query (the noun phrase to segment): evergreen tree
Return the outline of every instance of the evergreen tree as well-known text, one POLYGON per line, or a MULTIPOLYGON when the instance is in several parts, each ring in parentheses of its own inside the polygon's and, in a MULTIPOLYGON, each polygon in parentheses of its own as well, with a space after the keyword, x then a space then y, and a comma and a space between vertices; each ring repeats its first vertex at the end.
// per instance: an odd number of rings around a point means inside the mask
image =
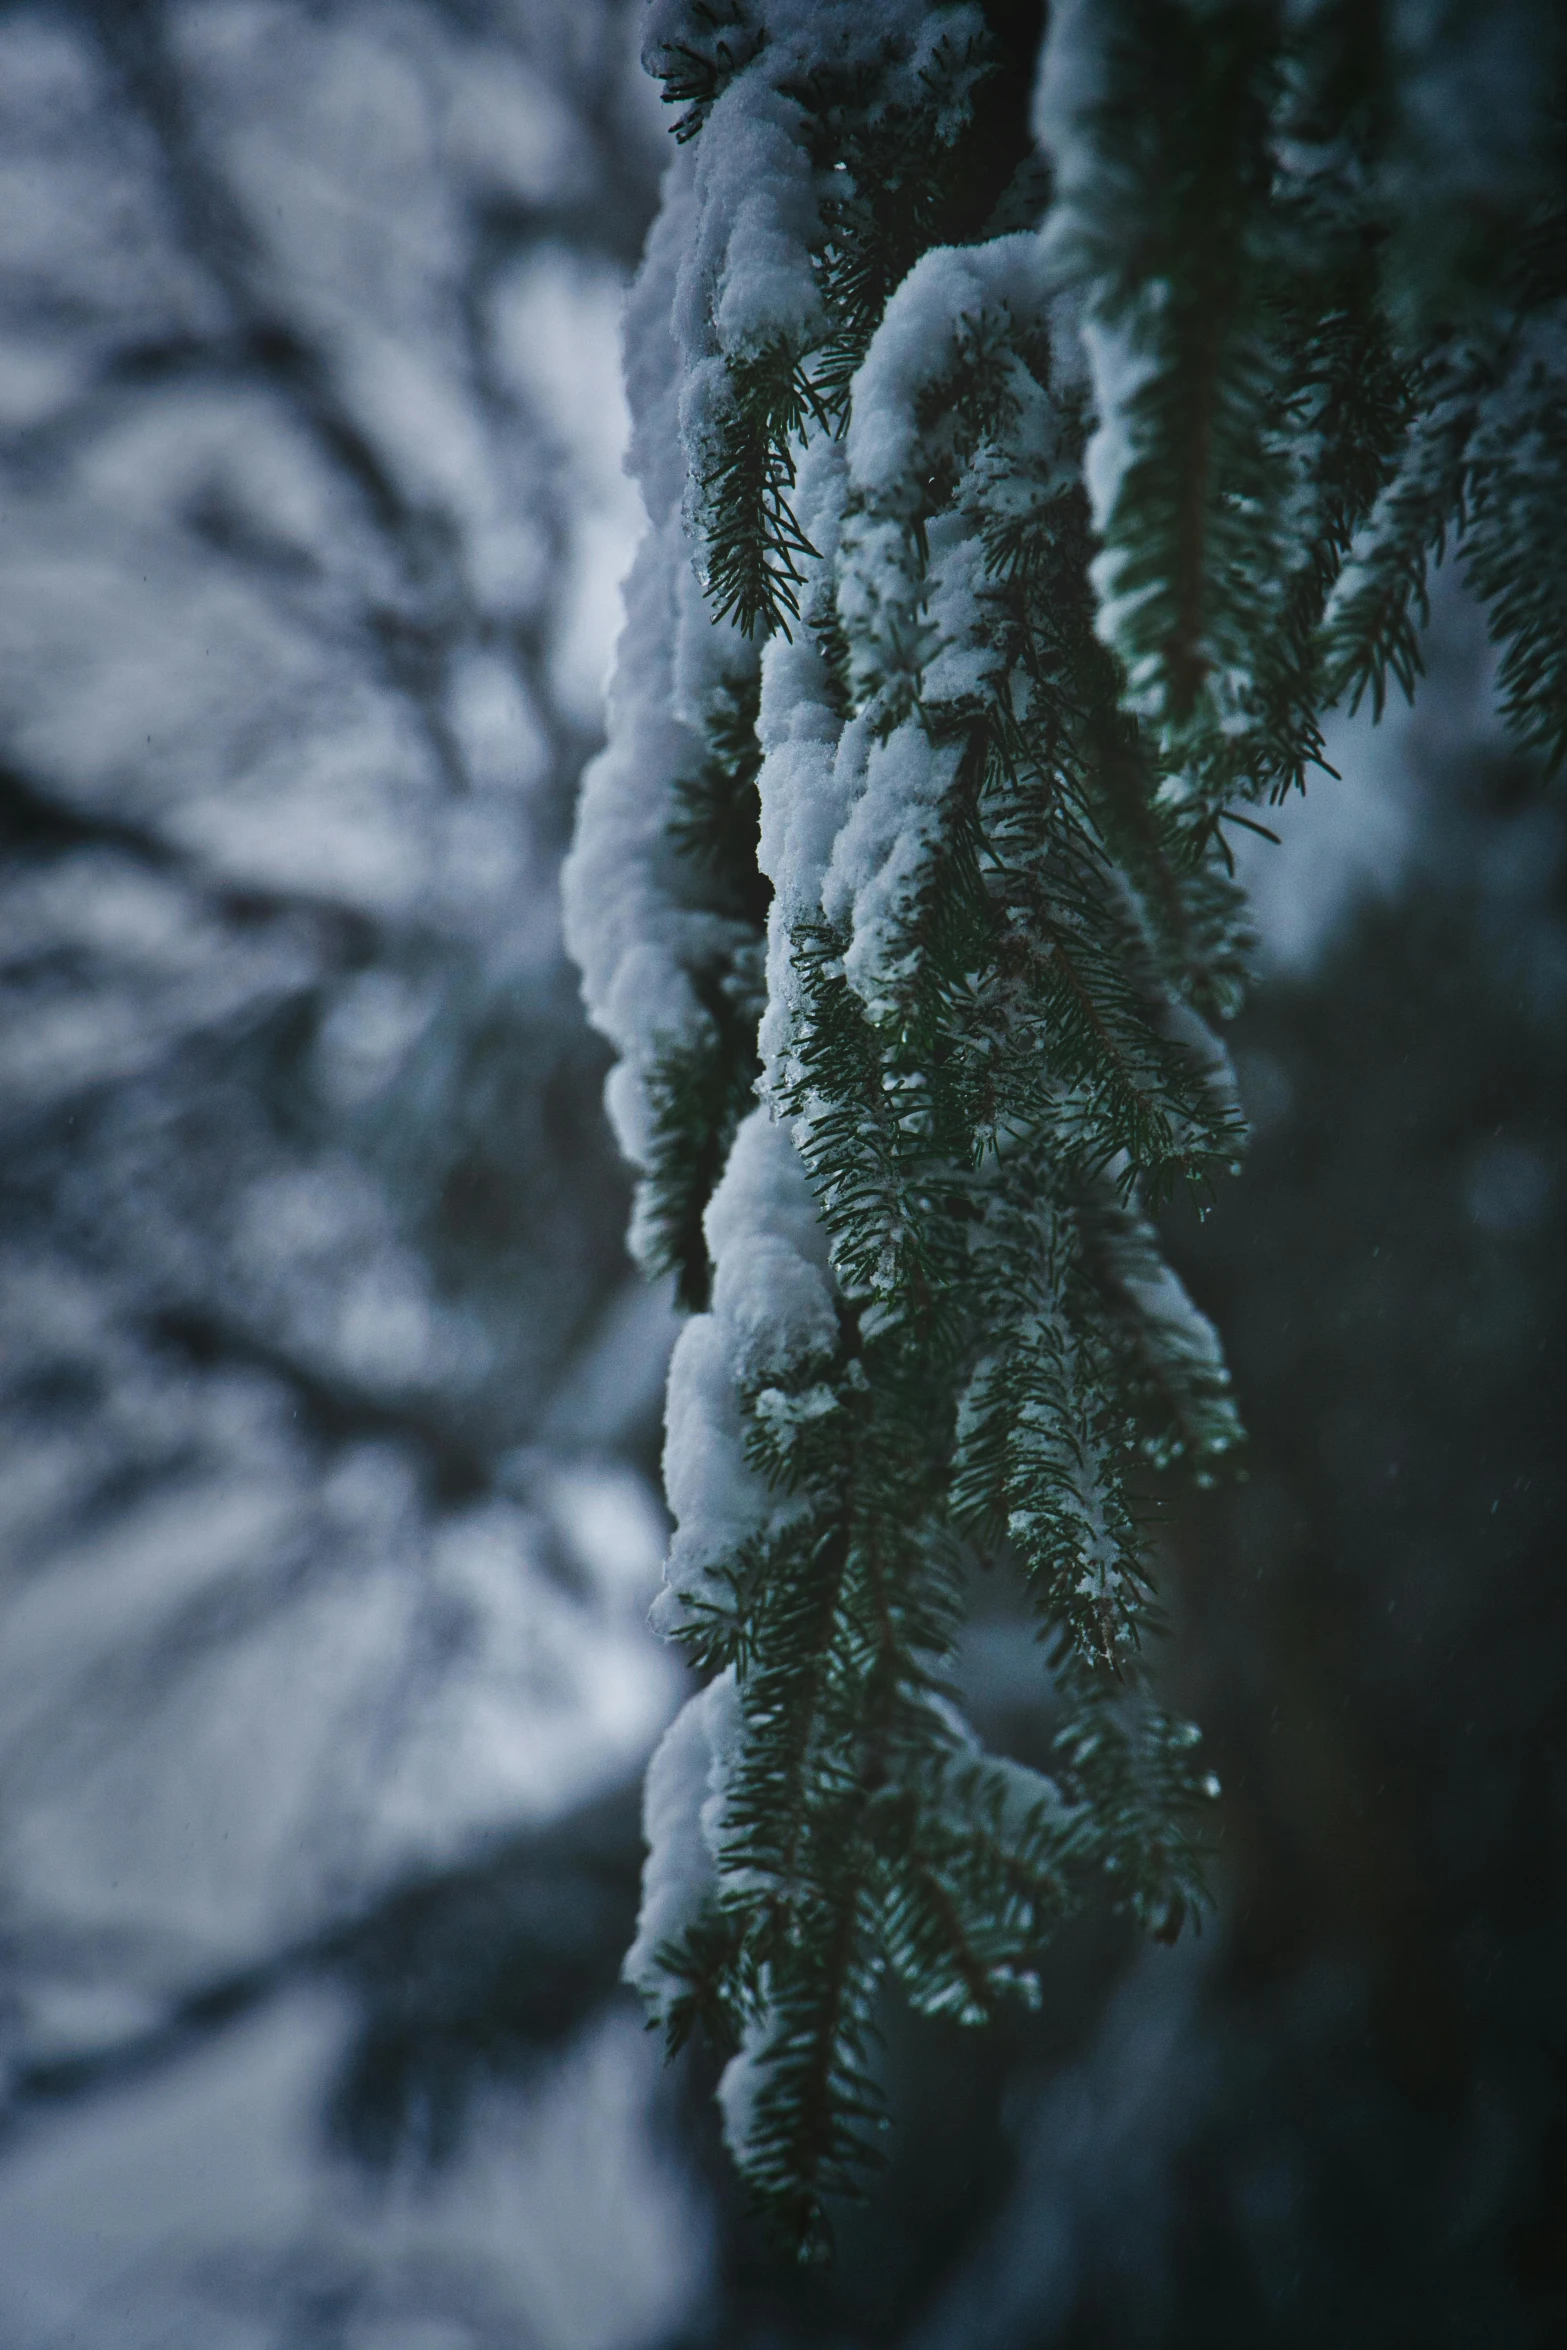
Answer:
POLYGON ((1218 1029, 1242 997, 1248 936, 1224 828, 1305 783, 1330 701, 1414 686, 1427 563, 1453 541, 1493 621, 1505 709, 1523 741, 1557 759, 1567 745, 1559 512, 1564 461, 1561 45, 1544 8, 1449 14, 1181 0, 1080 0, 1053 13, 1035 112, 1050 174, 1005 111, 1029 28, 969 6, 654 0, 644 57, 679 108, 676 156, 628 321, 628 369, 649 532, 632 579, 607 750, 588 778, 566 895, 592 1014, 620 1051, 609 1106, 642 1179, 634 1239, 692 1309, 671 1369, 665 1480, 678 1527, 656 1616, 705 1677, 650 1769, 645 1902, 627 1970, 674 2046, 700 2021, 735 2050, 719 2090, 730 2144, 758 2199, 803 2250, 875 2151, 875 2002, 889 1973, 918 2009, 977 2022, 1032 1987, 1031 1962, 1055 1922, 1105 1889, 1157 1935, 1175 1935, 1201 1899, 1197 1732, 1162 1709, 1147 1669, 1160 1478, 1179 1463, 1207 1479, 1241 1434, 1216 1340, 1164 1263, 1150 1216, 1168 1194, 1231 1168, 1245 1136, 1218 1029), (1026 1578, 1060 1723, 1050 1775, 983 1754, 959 1710, 954 1669, 966 1576, 995 1561, 1026 1578))

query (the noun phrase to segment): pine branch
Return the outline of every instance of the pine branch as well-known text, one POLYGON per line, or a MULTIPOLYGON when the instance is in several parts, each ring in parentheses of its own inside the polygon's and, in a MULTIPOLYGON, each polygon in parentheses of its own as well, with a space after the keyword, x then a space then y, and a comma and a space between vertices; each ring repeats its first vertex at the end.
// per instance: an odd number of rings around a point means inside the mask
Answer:
POLYGON ((800 359, 781 338, 756 354, 729 361, 729 396, 714 438, 714 452, 700 480, 701 509, 705 519, 705 582, 716 619, 734 618, 744 634, 788 632, 788 620, 798 620, 802 561, 817 553, 798 526, 788 499, 796 478, 792 444, 807 420, 827 421, 800 359))
POLYGON ((596 1013, 629 1055, 616 1101, 644 1168, 643 1253, 676 1270, 689 1321, 671 1367, 667 1478, 677 1529, 656 1618, 710 1681, 674 1723, 649 1774, 650 1863, 632 1975, 674 2045, 700 2024, 734 2053, 721 2089, 730 2144, 756 2197, 798 2249, 826 2244, 830 2200, 855 2190, 878 2148, 877 2008, 889 1975, 917 2009, 978 2023, 1021 1996, 1058 1921, 1105 1894, 1165 1940, 1202 1909, 1200 1814, 1217 1790, 1155 1692, 1155 1534, 1172 1470, 1209 1482, 1242 1436, 1217 1340, 1164 1264, 1150 1210, 1234 1167, 1245 1132, 1216 1024, 1242 999, 1249 938, 1225 833, 1321 765, 1328 701, 1415 685, 1429 562, 1453 544, 1489 607, 1511 721, 1547 757, 1565 750, 1563 265, 1537 224, 1561 215, 1549 139, 1525 140, 1516 264, 1482 286, 1454 229, 1433 274, 1410 259, 1411 116, 1375 12, 1206 0, 1057 0, 1043 81, 1055 190, 1044 246, 1033 230, 1048 181, 1010 156, 1009 233, 976 236, 964 194, 987 53, 972 9, 656 0, 648 52, 685 114, 633 356, 656 534, 631 598, 626 708, 585 801, 584 832, 641 926, 625 944, 589 936, 596 1013), (955 1709, 950 1680, 974 1555, 1015 1573, 1038 1620, 1042 1691, 1064 1721, 1048 1776, 983 1755, 955 1709), (680 476, 712 625, 692 617, 670 483, 680 476), (676 975, 662 1029, 637 995, 646 971, 676 975))

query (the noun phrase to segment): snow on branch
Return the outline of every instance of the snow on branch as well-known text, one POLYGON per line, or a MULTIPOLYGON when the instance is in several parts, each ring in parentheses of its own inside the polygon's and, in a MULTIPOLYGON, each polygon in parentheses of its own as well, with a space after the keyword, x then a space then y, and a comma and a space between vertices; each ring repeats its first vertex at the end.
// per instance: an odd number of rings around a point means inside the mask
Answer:
POLYGON ((1509 184, 1521 229, 1513 274, 1433 343, 1428 295, 1399 258, 1411 147, 1337 10, 1260 11, 1247 0, 1071 0, 1053 11, 1036 119, 1054 162, 1054 207, 1019 119, 1010 191, 984 224, 967 209, 994 53, 980 11, 897 0, 659 0, 644 54, 682 111, 663 210, 628 317, 627 357, 649 534, 631 583, 607 748, 586 781, 567 912, 592 1014, 622 1055, 609 1095, 623 1144, 644 1171, 637 1244, 693 1309, 671 1364, 665 1473, 676 1528, 656 1619, 708 1682, 669 1736, 648 1785, 649 1879, 631 1973, 673 2045, 699 2020, 726 2050, 725 2134, 756 2197, 802 2252, 825 2246, 831 2198, 854 2190, 878 2145, 877 2012, 890 1978, 918 2008, 977 2022, 1029 1989, 1040 1944, 1074 1905, 1106 1895, 1167 1939, 1202 1901, 1197 1813, 1217 1789, 1152 1684, 1153 1528, 1176 1465, 1209 1482, 1242 1435, 1217 1338, 1164 1262, 1152 1212, 1172 1189, 1233 1171, 1245 1134, 1220 1030, 1243 996, 1249 931, 1222 827, 1320 762, 1325 694, 1412 671, 1427 555, 1455 528, 1504 644, 1503 683, 1531 740, 1561 744, 1560 531, 1543 527, 1561 480, 1559 280, 1540 183, 1509 184), (967 1577, 981 1559, 1013 1573, 1035 1611, 1059 1738, 1050 1774, 1021 1775, 980 1751, 954 1690, 967 1577))

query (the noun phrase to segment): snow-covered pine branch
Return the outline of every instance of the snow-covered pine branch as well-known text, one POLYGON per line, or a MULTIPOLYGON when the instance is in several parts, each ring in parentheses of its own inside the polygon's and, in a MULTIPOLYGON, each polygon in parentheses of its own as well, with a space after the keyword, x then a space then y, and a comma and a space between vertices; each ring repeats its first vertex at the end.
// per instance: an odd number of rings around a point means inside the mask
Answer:
POLYGON ((1221 824, 1306 775, 1328 686, 1410 674, 1425 554, 1456 521, 1505 637, 1504 680, 1533 739, 1560 736, 1561 638, 1520 549, 1556 578, 1540 519, 1562 457, 1555 285, 1535 181, 1515 192, 1529 265, 1441 342, 1432 288, 1396 274, 1411 147, 1362 152, 1392 112, 1347 75, 1348 12, 1191 0, 1070 0, 1054 13, 1037 110, 1058 187, 1051 212, 1011 72, 992 70, 1014 12, 870 0, 654 0, 644 56, 682 109, 664 205, 627 321, 627 360, 649 532, 630 585, 607 749, 587 778, 566 906, 591 1012, 622 1055, 609 1092, 620 1141, 643 1172, 636 1243, 693 1307, 671 1364, 665 1482, 677 1526, 656 1619, 706 1678, 651 1770, 644 1912, 629 1971, 674 2044, 700 2019, 734 2050, 720 2090, 729 2142, 756 2195, 803 2250, 826 2242, 825 2199, 851 2189, 876 2149, 875 2007, 889 1972, 916 2007, 976 2022, 1018 1995, 1053 1924, 1104 1889, 1156 1933, 1174 1934, 1201 1894, 1191 1818, 1212 1785, 1148 1684, 1149 1524, 1161 1472, 1184 1460, 1203 1478, 1240 1435, 1216 1339, 1164 1264, 1148 1212, 1170 1188, 1231 1166, 1243 1132, 1216 1026, 1240 1001, 1247 937, 1221 824), (1062 1727, 1049 1776, 984 1756, 957 1706, 952 1670, 971 1563, 1008 1559, 1032 1592, 1062 1727))

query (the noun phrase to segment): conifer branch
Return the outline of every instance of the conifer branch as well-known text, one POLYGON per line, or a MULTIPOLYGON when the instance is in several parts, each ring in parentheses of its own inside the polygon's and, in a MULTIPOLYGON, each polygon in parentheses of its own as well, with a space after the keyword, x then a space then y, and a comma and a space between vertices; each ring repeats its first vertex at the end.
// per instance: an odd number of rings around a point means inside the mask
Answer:
MULTIPOLYGON (((675 1270, 688 1319, 671 1363, 666 1479, 676 1530, 655 1619, 705 1677, 649 1769, 644 1914, 627 1970, 673 2046, 700 2024, 733 2052, 721 2091, 729 2143, 758 2201, 805 2252, 877 2155, 877 2008, 890 1976, 916 2008, 976 2023, 1030 1990, 1040 1951, 1063 1916, 1106 1895, 1164 1940, 1201 1911, 1201 1812, 1217 1788, 1153 1687, 1154 1530, 1171 1470, 1210 1481, 1242 1435, 1217 1339, 1164 1263, 1150 1211, 1235 1165, 1245 1133, 1217 1026, 1242 999, 1249 937, 1223 829, 1306 783, 1331 698, 1414 688, 1429 562, 1453 546, 1490 613, 1510 720, 1548 758, 1567 749, 1564 270, 1539 224, 1562 217, 1559 146, 1528 129, 1512 194, 1516 264, 1481 284, 1456 198, 1433 263, 1411 231, 1411 123, 1390 47, 1357 32, 1352 11, 1208 0, 1057 0, 1040 101, 1056 192, 1020 152, 1000 234, 966 202, 988 54, 979 10, 887 0, 653 0, 647 59, 682 109, 665 206, 632 307, 638 446, 653 528, 632 583, 608 749, 588 779, 567 907, 593 1010, 623 1056, 609 1100, 643 1180, 636 1228, 645 1261, 675 1270), (1048 1775, 982 1754, 954 1694, 966 1577, 977 1553, 1013 1572, 1038 1620, 1042 1686, 1062 1724, 1048 1775)), ((1421 68, 1456 72, 1448 27, 1421 68)))

